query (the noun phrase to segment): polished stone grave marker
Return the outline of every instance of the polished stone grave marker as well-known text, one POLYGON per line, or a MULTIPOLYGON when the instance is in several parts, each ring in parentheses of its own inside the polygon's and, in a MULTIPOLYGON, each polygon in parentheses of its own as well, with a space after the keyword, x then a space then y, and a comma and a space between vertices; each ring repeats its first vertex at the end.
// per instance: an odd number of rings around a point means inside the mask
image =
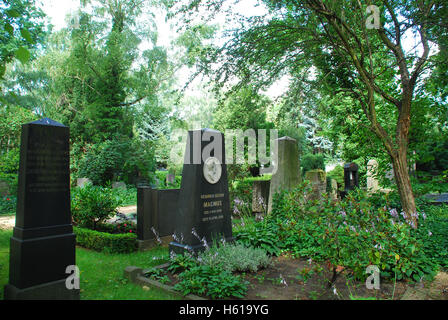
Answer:
POLYGON ((344 190, 343 197, 345 197, 348 193, 356 188, 359 188, 359 169, 357 164, 353 162, 344 165, 344 190))
POLYGON ((219 241, 222 237, 225 241, 232 241, 232 231, 227 172, 226 164, 224 163, 225 155, 224 138, 221 132, 209 129, 189 131, 185 153, 181 186, 179 197, 179 205, 175 223, 175 241, 171 242, 169 248, 176 253, 193 252, 203 249, 206 245, 210 246, 214 239, 219 241))
POLYGON ((10 258, 9 283, 5 287, 5 299, 79 299, 79 289, 67 289, 66 280, 71 275, 66 273, 67 267, 75 265, 75 236, 72 229, 70 206, 69 137, 69 128, 50 119, 45 118, 40 120, 22 125, 17 204, 16 223, 10 243, 10 258))
POLYGON ((174 231, 174 223, 176 218, 178 207, 178 202, 180 189, 163 189, 161 190, 145 186, 146 187, 138 187, 137 192, 137 242, 139 250, 146 250, 158 244, 162 244, 171 242, 174 231))

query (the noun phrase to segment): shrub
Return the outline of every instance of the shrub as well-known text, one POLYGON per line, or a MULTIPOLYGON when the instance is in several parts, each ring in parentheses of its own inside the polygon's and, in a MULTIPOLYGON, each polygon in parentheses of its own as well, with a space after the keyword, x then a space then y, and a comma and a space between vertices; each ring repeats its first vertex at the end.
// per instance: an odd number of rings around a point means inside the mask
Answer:
POLYGON ((134 252, 137 248, 137 236, 135 233, 119 234, 111 234, 104 232, 102 232, 74 226, 73 229, 76 236, 76 243, 81 246, 85 248, 91 249, 97 251, 104 251, 110 253, 127 253, 134 252))
POLYGON ((342 166, 341 165, 337 165, 335 168, 327 173, 327 181, 329 182, 332 180, 330 179, 335 179, 337 181, 339 190, 342 191, 344 190, 344 170, 342 166))
POLYGON ((243 216, 252 215, 252 191, 253 183, 251 180, 241 179, 242 180, 237 180, 230 184, 229 192, 230 204, 233 210, 233 214, 237 216, 243 216))
POLYGON ((135 186, 131 185, 127 185, 127 188, 118 188, 112 189, 112 191, 116 197, 120 200, 122 204, 121 203, 122 206, 131 205, 136 205, 137 203, 137 189, 135 186))
POLYGON ((262 249, 271 255, 278 255, 280 252, 279 244, 279 240, 277 235, 278 227, 274 224, 269 223, 269 224, 264 221, 260 221, 250 224, 246 224, 243 228, 235 230, 233 234, 236 240, 243 245, 262 249))
POLYGON ((169 173, 169 171, 157 171, 156 170, 155 175, 158 181, 158 189, 176 189, 180 188, 181 184, 182 177, 178 175, 175 175, 175 181, 171 183, 166 183, 166 178, 169 173))
POLYGON ((247 247, 239 243, 235 244, 226 244, 219 246, 214 245, 209 249, 199 254, 198 259, 201 264, 212 266, 232 272, 238 271, 241 272, 255 272, 262 268, 266 268, 270 263, 271 261, 264 250, 259 248, 247 247))
POLYGON ((122 234, 135 233, 137 229, 137 225, 134 222, 130 221, 125 221, 127 222, 113 223, 104 223, 97 226, 97 231, 110 233, 111 234, 122 234))
POLYGON ((325 165, 324 158, 323 154, 306 154, 302 157, 301 162, 303 176, 305 176, 305 173, 310 170, 317 169, 321 169, 325 171, 325 165))
POLYGON ((355 276, 362 279, 366 277, 365 268, 371 264, 379 266, 383 276, 392 277, 396 274, 398 279, 409 278, 417 281, 425 276, 429 278, 434 275, 437 266, 424 254, 422 242, 414 236, 414 232, 404 214, 399 215, 396 209, 385 206, 378 208, 372 205, 364 192, 360 190, 350 193, 343 202, 334 203, 326 196, 319 200, 311 200, 309 195, 311 191, 309 184, 305 183, 294 190, 278 194, 274 197, 273 210, 268 223, 277 226, 277 236, 284 249, 295 255, 312 258, 319 261, 327 261, 333 268, 333 282, 337 275, 336 271, 338 265, 344 266, 352 270, 355 276))
POLYGON ((0 194, 0 215, 3 214, 15 213, 16 209, 16 204, 17 200, 15 196, 1 196, 0 194))
POLYGON ((20 152, 19 148, 15 148, 4 153, 0 153, 0 181, 4 181, 8 184, 9 190, 10 195, 17 195, 18 180, 19 160, 20 156, 20 152))
POLYGON ((107 219, 112 218, 116 213, 116 208, 120 206, 122 202, 119 198, 116 197, 112 189, 87 184, 87 185, 82 188, 72 188, 72 194, 71 207, 73 222, 80 226, 96 229, 97 225, 102 223, 107 219))
POLYGON ((136 177, 140 177, 145 179, 149 179, 149 172, 154 170, 155 162, 153 154, 149 145, 137 139, 130 139, 126 137, 118 136, 116 138, 92 145, 88 146, 88 150, 85 155, 79 162, 79 166, 78 177, 86 177, 90 179, 94 185, 105 185, 116 178, 124 181, 129 184, 133 183, 136 177))
POLYGON ((448 270, 448 205, 420 205, 420 209, 424 209, 421 219, 419 219, 419 225, 418 229, 414 231, 416 236, 423 243, 424 251, 430 260, 448 270))
POLYGON ((179 282, 174 287, 174 289, 180 291, 185 295, 190 294, 190 293, 209 296, 213 299, 221 299, 231 297, 243 298, 247 290, 247 286, 246 282, 242 281, 241 277, 233 275, 231 272, 216 267, 200 264, 202 265, 197 265, 179 274, 179 282))

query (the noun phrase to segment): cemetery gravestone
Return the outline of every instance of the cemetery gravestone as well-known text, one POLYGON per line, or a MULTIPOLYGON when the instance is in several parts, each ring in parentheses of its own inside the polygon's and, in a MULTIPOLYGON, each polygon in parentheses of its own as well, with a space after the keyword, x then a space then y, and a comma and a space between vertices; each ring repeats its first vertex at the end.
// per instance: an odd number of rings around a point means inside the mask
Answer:
POLYGON ((91 180, 87 178, 77 178, 77 186, 81 188, 85 186, 86 184, 91 183, 91 180))
POLYGON ((311 198, 316 199, 320 199, 322 194, 326 192, 326 172, 320 169, 315 169, 317 170, 310 170, 305 173, 305 179, 310 181, 313 190, 313 194, 311 198))
POLYGON ((376 176, 378 172, 378 162, 374 159, 372 159, 368 161, 367 166, 367 190, 369 194, 373 194, 377 192, 379 192, 388 193, 392 191, 392 189, 386 188, 382 188, 379 184, 379 182, 376 176))
POLYGON ((259 180, 261 181, 254 181, 253 183, 252 194, 252 212, 256 214, 256 216, 265 213, 267 209, 267 205, 269 198, 270 181, 265 181, 259 180))
POLYGON ((193 252, 204 249, 205 244, 209 246, 211 242, 222 238, 226 241, 233 241, 230 211, 227 169, 224 162, 225 156, 224 138, 221 132, 209 129, 188 131, 187 146, 185 152, 181 186, 179 197, 178 214, 176 215, 174 241, 170 243, 169 250, 176 253, 193 252))
POLYGON ((372 159, 368 161, 367 166, 367 190, 369 194, 371 194, 376 193, 379 189, 379 183, 376 177, 378 167, 378 163, 376 160, 372 159))
POLYGON ((330 195, 332 200, 338 200, 338 184, 336 180, 335 179, 331 179, 330 184, 331 182, 331 191, 330 195))
POLYGON ((139 250, 144 250, 152 247, 157 244, 169 243, 172 239, 172 235, 174 231, 174 223, 178 209, 179 189, 172 189, 160 190, 149 187, 139 187, 137 190, 137 241, 139 250))
POLYGON ((67 289, 65 280, 71 275, 66 273, 67 267, 75 265, 75 236, 72 229, 70 206, 69 140, 69 128, 50 119, 45 118, 37 121, 22 125, 18 189, 16 223, 10 243, 10 257, 9 284, 5 286, 5 299, 79 299, 79 289, 67 289))
POLYGON ((358 166, 357 164, 352 162, 344 165, 344 180, 345 184, 344 191, 345 195, 350 191, 358 187, 359 187, 359 179, 358 166))
POLYGON ((300 176, 300 172, 299 155, 297 143, 295 139, 288 137, 284 137, 276 139, 277 159, 277 163, 273 163, 276 167, 275 172, 271 177, 268 206, 268 213, 272 212, 272 203, 273 195, 281 190, 290 190, 299 184, 301 179, 300 176))
POLYGON ((126 190, 127 188, 125 183, 120 181, 116 182, 113 182, 112 184, 112 188, 115 189, 122 189, 126 190))

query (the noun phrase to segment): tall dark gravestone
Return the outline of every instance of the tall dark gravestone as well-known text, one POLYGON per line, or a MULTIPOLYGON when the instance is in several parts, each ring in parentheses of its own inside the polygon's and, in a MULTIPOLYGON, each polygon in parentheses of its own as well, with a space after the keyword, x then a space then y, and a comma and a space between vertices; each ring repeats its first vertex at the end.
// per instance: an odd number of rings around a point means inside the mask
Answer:
POLYGON ((37 121, 22 125, 17 204, 16 223, 10 242, 10 258, 9 283, 5 287, 5 299, 79 299, 79 289, 67 289, 66 280, 71 275, 66 273, 67 267, 75 265, 75 237, 71 223, 70 200, 69 145, 69 128, 50 119, 45 118, 37 121))
POLYGON ((358 171, 359 169, 357 164, 352 162, 353 163, 348 163, 344 165, 344 185, 345 183, 343 197, 346 195, 352 190, 359 187, 359 173, 358 171))
POLYGON ((232 241, 232 231, 227 172, 227 168, 224 162, 225 156, 224 138, 221 132, 209 129, 189 131, 185 153, 181 186, 179 197, 179 205, 175 225, 175 239, 168 248, 176 253, 195 252, 203 249, 205 244, 210 245, 213 240, 218 240, 232 241))

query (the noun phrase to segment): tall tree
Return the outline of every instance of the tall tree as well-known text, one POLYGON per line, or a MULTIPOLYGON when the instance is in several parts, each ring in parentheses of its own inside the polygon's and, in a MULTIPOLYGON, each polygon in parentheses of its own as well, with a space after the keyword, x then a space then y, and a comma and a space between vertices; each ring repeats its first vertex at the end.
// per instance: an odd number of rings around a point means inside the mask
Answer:
MULTIPOLYGON (((234 32, 231 40, 209 58, 209 63, 225 57, 215 80, 222 81, 235 74, 243 82, 253 82, 265 87, 284 72, 296 75, 308 72, 310 80, 319 84, 321 92, 344 95, 353 98, 357 105, 353 120, 366 119, 370 131, 378 137, 389 156, 394 168, 395 178, 403 209, 417 226, 416 207, 408 170, 408 147, 413 101, 421 88, 422 76, 430 66, 429 21, 442 0, 397 1, 384 0, 376 2, 378 7, 372 6, 370 1, 353 0, 345 1, 319 0, 296 1, 290 0, 277 1, 265 0, 269 13, 261 17, 251 17, 242 22, 242 27, 234 32), (418 43, 414 50, 405 49, 405 38, 413 34, 418 43), (394 123, 393 130, 387 126, 392 119, 394 123), (385 123, 381 120, 389 113, 385 123)), ((222 7, 223 1, 194 1, 193 6, 222 7)), ((181 11, 192 13, 191 7, 182 7, 181 11)))

